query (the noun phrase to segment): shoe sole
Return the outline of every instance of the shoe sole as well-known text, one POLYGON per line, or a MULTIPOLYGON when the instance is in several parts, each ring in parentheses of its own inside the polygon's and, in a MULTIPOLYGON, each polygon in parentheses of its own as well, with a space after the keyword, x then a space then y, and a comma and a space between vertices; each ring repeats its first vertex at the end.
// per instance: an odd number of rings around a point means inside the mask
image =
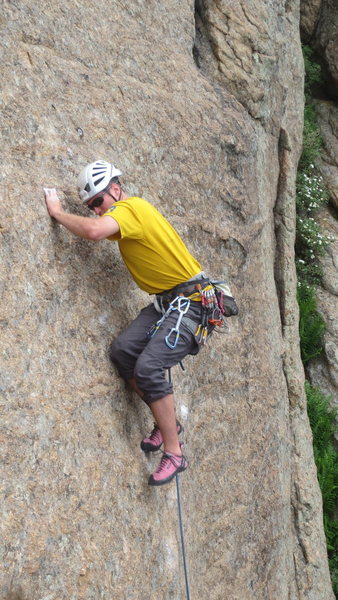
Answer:
POLYGON ((166 484, 172 481, 177 474, 184 471, 188 468, 188 464, 186 460, 185 459, 184 466, 179 467, 174 473, 165 479, 161 480, 155 480, 152 475, 149 477, 148 481, 148 485, 154 486, 158 486, 166 484))
MULTIPOLYGON (((154 452, 159 450, 163 444, 163 442, 159 445, 155 446, 152 444, 147 443, 142 440, 140 444, 140 446, 143 452, 147 453, 150 452, 154 452)), ((179 436, 184 430, 183 426, 178 422, 178 426, 180 427, 179 431, 177 432, 179 436)))

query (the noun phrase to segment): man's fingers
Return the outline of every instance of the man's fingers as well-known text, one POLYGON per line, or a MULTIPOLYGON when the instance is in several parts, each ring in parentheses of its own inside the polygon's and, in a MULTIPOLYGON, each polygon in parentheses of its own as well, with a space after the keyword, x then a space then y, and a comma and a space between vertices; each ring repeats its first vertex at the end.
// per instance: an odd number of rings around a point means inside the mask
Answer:
POLYGON ((49 213, 52 217, 56 215, 58 213, 63 212, 62 206, 60 200, 57 195, 56 189, 54 188, 43 188, 43 189, 45 196, 45 202, 49 213))
POLYGON ((54 197, 57 197, 56 190, 55 188, 44 188, 43 187, 46 198, 50 199, 54 197))

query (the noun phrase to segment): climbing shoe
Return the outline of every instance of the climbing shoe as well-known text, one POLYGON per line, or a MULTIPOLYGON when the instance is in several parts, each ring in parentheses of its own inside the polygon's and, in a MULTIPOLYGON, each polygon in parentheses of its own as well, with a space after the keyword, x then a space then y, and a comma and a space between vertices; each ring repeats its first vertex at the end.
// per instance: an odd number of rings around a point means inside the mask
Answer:
POLYGON ((165 484, 170 482, 174 478, 176 474, 183 471, 188 467, 188 463, 184 455, 180 456, 176 455, 166 452, 164 452, 158 467, 153 474, 149 477, 148 484, 153 486, 157 486, 165 484))
MULTIPOLYGON (((141 442, 141 449, 145 452, 151 452, 159 450, 162 444, 163 444, 163 440, 162 435, 158 427, 154 422, 154 427, 149 437, 145 437, 141 442)), ((177 419, 176 421, 177 431, 178 435, 183 432, 183 428, 177 419)))

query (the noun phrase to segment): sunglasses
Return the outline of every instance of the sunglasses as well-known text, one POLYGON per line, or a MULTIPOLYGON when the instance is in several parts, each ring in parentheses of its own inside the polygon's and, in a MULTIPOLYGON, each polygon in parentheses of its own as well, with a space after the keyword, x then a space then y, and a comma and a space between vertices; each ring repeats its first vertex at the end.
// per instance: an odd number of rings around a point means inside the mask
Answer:
POLYGON ((93 209, 102 205, 104 201, 104 197, 102 196, 98 196, 89 204, 87 204, 87 207, 91 210, 95 210, 93 209))

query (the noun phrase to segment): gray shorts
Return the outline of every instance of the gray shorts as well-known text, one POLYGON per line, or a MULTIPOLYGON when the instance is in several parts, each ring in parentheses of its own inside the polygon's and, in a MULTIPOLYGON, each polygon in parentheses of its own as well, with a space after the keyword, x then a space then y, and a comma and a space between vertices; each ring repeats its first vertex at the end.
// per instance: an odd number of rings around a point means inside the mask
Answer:
MULTIPOLYGON (((138 316, 127 329, 122 332, 112 343, 110 349, 110 358, 115 365, 121 377, 127 381, 134 377, 139 388, 144 394, 144 401, 148 404, 172 393, 173 389, 171 382, 167 380, 165 371, 177 364, 189 354, 197 355, 199 348, 193 334, 188 328, 184 327, 184 321, 180 327, 180 335, 176 346, 173 350, 166 345, 165 338, 176 324, 177 320, 177 312, 175 311, 168 316, 153 337, 147 336, 148 331, 161 317, 152 303, 142 310, 138 316)), ((201 319, 201 302, 191 302, 187 315, 192 321, 196 321, 196 328, 201 319)))

